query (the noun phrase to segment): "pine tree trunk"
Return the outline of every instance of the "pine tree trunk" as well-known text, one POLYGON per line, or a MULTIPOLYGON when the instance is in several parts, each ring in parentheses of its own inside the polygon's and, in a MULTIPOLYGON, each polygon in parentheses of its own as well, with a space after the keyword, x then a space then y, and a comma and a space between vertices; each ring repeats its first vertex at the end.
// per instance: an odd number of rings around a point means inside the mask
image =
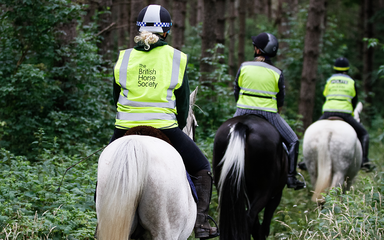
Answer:
POLYGON ((187 7, 188 14, 188 18, 190 26, 195 27, 196 27, 197 23, 197 0, 189 0, 188 3, 188 9, 187 7))
MULTIPOLYGON (((216 43, 222 44, 223 46, 223 48, 218 48, 217 51, 218 54, 223 56, 224 55, 225 37, 225 31, 226 13, 225 0, 216 0, 216 10, 218 14, 217 15, 216 37, 216 43)), ((225 62, 224 58, 220 58, 219 61, 221 64, 225 62)))
POLYGON ((131 4, 130 21, 130 30, 129 37, 130 35, 129 42, 129 48, 131 48, 135 46, 134 38, 138 33, 136 24, 137 20, 137 17, 142 9, 145 7, 142 0, 131 0, 131 4))
POLYGON ((201 37, 202 39, 200 70, 201 75, 200 82, 204 85, 212 87, 213 85, 211 84, 214 79, 212 79, 208 76, 212 71, 213 67, 210 63, 212 60, 213 54, 207 50, 213 49, 215 44, 215 31, 214 31, 217 19, 216 16, 215 0, 204 0, 204 17, 202 33, 201 37))
POLYGON ((173 21, 172 32, 173 32, 172 37, 172 46, 177 49, 181 50, 183 45, 184 45, 184 32, 185 28, 186 10, 186 5, 187 1, 185 0, 174 0, 173 3, 173 8, 174 10, 172 16, 173 21))
POLYGON ((314 104, 316 83, 317 70, 317 66, 319 53, 319 45, 321 40, 320 38, 322 34, 322 24, 324 23, 325 11, 325 0, 310 0, 307 23, 306 26, 306 32, 304 41, 303 66, 301 77, 301 87, 300 91, 299 112, 303 117, 303 127, 302 131, 304 131, 312 122, 314 104))
MULTIPOLYGON (((366 113, 366 119, 369 125, 372 123, 368 120, 372 118, 372 83, 373 61, 373 54, 374 48, 368 48, 368 43, 364 41, 363 46, 363 84, 365 95, 365 102, 364 109, 366 113)), ((369 20, 374 15, 373 4, 373 0, 364 0, 364 38, 373 38, 373 22, 369 20)))
POLYGON ((229 75, 234 76, 236 75, 237 67, 235 59, 235 42, 236 36, 235 29, 236 11, 235 4, 235 0, 230 0, 229 5, 230 12, 229 13, 229 42, 230 40, 229 47, 228 65, 229 67, 229 75))
POLYGON ((130 3, 130 1, 128 0, 121 0, 120 5, 119 3, 118 8, 119 14, 117 30, 118 28, 118 45, 119 49, 122 49, 127 48, 128 44, 129 24, 130 3))
POLYGON ((203 22, 204 20, 204 0, 197 0, 197 23, 203 22))
POLYGON ((245 59, 245 38, 246 10, 246 0, 239 0, 238 13, 239 13, 238 20, 239 26, 238 45, 238 67, 245 59))

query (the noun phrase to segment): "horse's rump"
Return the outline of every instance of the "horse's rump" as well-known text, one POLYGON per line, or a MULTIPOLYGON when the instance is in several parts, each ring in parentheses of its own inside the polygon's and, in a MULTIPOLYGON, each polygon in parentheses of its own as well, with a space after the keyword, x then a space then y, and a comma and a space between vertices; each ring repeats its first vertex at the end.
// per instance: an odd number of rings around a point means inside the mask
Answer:
POLYGON ((186 176, 186 171, 181 157, 173 147, 164 141, 153 137, 137 135, 131 135, 122 137, 114 141, 104 150, 99 159, 98 174, 97 200, 96 204, 99 224, 98 229, 99 239, 128 239, 139 221, 144 228, 149 231, 151 236, 158 239, 170 239, 170 233, 177 237, 184 236, 188 237, 193 228, 195 217, 190 217, 196 215, 196 208, 186 176))
POLYGON ((265 120, 259 117, 252 115, 245 115, 230 119, 221 125, 217 132, 215 137, 213 157, 213 167, 215 182, 218 188, 219 196, 221 239, 249 239, 250 232, 254 233, 253 227, 258 218, 258 214, 263 208, 267 206, 270 199, 280 194, 286 183, 286 162, 283 156, 283 149, 281 137, 275 128, 265 120))
POLYGON ((303 157, 310 175, 312 184, 315 190, 312 200, 315 201, 322 198, 320 194, 329 188, 343 186, 345 180, 347 182, 346 190, 348 190, 353 178, 355 177, 360 167, 361 161, 361 145, 357 137, 355 130, 347 123, 343 121, 333 120, 319 120, 308 127, 304 134, 303 145, 303 157))

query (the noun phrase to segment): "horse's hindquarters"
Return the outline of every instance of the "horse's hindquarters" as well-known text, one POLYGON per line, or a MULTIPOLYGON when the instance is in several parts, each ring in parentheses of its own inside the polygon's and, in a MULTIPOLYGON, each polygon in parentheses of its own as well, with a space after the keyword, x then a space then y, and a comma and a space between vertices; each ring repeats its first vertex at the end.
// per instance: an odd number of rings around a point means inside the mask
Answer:
POLYGON ((97 198, 96 204, 99 228, 99 240, 116 240, 127 239, 132 234, 131 227, 138 220, 148 232, 144 236, 150 235, 150 239, 187 239, 192 232, 196 215, 196 208, 187 179, 184 165, 180 156, 175 149, 164 141, 153 137, 132 135, 123 137, 110 144, 103 152, 99 160, 97 198))
POLYGON ((186 171, 181 157, 175 149, 167 144, 165 145, 158 145, 158 148, 151 150, 151 162, 148 171, 148 177, 139 206, 139 216, 143 226, 149 230, 154 239, 187 239, 192 232, 196 217, 196 204, 192 196, 191 190, 186 175, 186 171))
POLYGON ((311 177, 311 183, 315 189, 314 200, 321 198, 320 193, 325 191, 328 188, 343 186, 345 181, 347 181, 347 188, 349 187, 351 182, 358 172, 359 171, 362 157, 361 145, 353 128, 346 122, 335 120, 321 120, 312 124, 306 131, 304 135, 303 146, 303 155, 309 174, 311 177))

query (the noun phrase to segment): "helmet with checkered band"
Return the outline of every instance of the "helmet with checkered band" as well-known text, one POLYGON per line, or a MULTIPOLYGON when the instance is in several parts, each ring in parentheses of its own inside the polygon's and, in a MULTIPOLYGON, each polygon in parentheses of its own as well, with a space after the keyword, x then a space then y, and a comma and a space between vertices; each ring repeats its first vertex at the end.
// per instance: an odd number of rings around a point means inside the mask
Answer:
POLYGON ((269 33, 263 32, 256 36, 251 36, 254 47, 255 46, 265 55, 272 57, 276 56, 278 49, 279 46, 277 38, 273 35, 269 33))
POLYGON ((169 33, 170 30, 172 25, 171 17, 168 11, 163 7, 159 5, 150 5, 141 10, 137 18, 137 28, 139 32, 146 31, 154 33, 169 33))

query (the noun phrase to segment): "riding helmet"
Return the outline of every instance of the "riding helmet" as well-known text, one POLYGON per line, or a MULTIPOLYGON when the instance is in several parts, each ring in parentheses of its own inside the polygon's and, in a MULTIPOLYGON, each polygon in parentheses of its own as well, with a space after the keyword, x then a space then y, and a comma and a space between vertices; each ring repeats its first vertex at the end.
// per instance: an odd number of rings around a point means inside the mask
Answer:
POLYGON ((349 68, 349 63, 348 59, 344 57, 339 57, 341 58, 337 58, 334 64, 334 70, 341 72, 345 72, 349 70, 350 66, 349 68))
POLYGON ((270 57, 274 57, 277 53, 279 45, 278 42, 277 38, 273 35, 269 33, 264 32, 257 35, 258 36, 254 36, 250 37, 252 38, 253 45, 257 47, 263 54, 268 56, 270 57))
POLYGON ((159 5, 149 5, 141 10, 137 18, 137 28, 139 32, 146 31, 156 33, 162 33, 169 32, 171 28, 172 25, 171 16, 167 10, 163 7, 159 5))

